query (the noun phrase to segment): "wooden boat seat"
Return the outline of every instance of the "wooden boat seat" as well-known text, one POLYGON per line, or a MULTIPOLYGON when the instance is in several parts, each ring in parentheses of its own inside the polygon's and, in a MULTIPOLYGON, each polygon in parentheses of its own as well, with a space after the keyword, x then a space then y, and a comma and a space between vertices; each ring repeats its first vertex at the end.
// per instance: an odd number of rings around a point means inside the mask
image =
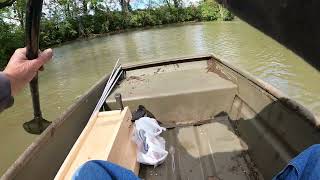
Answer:
POLYGON ((220 77, 216 74, 208 71, 204 68, 199 69, 189 69, 177 70, 166 72, 158 69, 153 72, 147 72, 145 75, 142 71, 138 73, 129 71, 120 86, 110 97, 107 103, 111 109, 118 108, 118 106, 115 102, 114 95, 116 93, 121 93, 125 107, 128 106, 132 109, 136 109, 138 105, 144 105, 149 111, 153 113, 158 120, 162 122, 178 123, 191 122, 195 120, 199 121, 211 119, 218 114, 222 112, 229 112, 237 90, 237 85, 227 80, 220 77))
POLYGON ((123 111, 117 110, 113 111, 99 112, 96 117, 91 118, 66 158, 55 178, 56 180, 71 179, 72 176, 77 168, 89 160, 107 160, 114 163, 131 170, 137 174, 139 171, 139 164, 136 160, 136 145, 132 140, 131 133, 133 129, 131 121, 132 116, 128 106, 123 111))

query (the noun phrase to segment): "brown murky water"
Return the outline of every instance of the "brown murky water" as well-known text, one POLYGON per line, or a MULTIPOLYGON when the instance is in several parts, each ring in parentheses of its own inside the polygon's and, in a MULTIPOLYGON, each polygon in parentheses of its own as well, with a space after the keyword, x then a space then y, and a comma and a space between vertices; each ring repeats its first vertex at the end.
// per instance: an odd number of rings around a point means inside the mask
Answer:
MULTIPOLYGON (((113 67, 116 59, 120 58, 122 62, 132 62, 146 59, 151 60, 207 53, 214 53, 219 57, 233 64, 270 83, 306 106, 316 114, 320 111, 320 85, 316 82, 320 81, 320 73, 295 54, 267 36, 242 21, 238 20, 231 22, 215 22, 178 26, 173 26, 126 33, 103 37, 85 41, 76 42, 54 49, 55 56, 52 62, 46 66, 46 70, 40 74, 40 90, 42 107, 45 119, 53 120, 57 117, 101 77, 113 67)), ((23 122, 32 118, 32 105, 29 90, 27 87, 20 95, 16 97, 14 107, 0 114, 0 140, 1 144, 0 153, 0 174, 2 174, 37 136, 27 134, 22 128, 23 122)))

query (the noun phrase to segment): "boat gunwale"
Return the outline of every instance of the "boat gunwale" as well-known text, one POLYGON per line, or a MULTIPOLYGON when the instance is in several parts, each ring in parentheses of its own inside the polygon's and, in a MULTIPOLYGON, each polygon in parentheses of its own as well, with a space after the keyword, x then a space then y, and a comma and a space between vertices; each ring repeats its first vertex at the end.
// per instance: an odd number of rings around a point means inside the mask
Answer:
POLYGON ((126 71, 141 69, 145 68, 161 66, 175 64, 179 63, 183 63, 199 61, 210 60, 214 56, 210 54, 205 54, 203 55, 197 55, 193 56, 179 57, 175 58, 158 60, 150 61, 144 61, 133 63, 129 63, 122 65, 122 69, 126 71))
MULTIPOLYGON (((320 125, 320 123, 311 111, 299 103, 295 101, 289 97, 285 95, 279 90, 266 82, 252 75, 246 71, 238 68, 220 59, 214 54, 209 54, 205 55, 200 55, 168 59, 164 60, 148 61, 144 61, 131 64, 126 64, 121 67, 125 71, 135 70, 140 69, 159 66, 174 64, 208 60, 212 59, 220 63, 228 68, 233 71, 237 73, 271 95, 277 100, 279 100, 284 106, 289 108, 293 110, 303 118, 313 125, 318 128, 320 125)), ((85 102, 92 92, 93 91, 104 83, 105 84, 109 76, 109 72, 96 83, 62 113, 42 134, 37 137, 33 143, 28 146, 28 147, 18 158, 7 170, 0 179, 9 179, 14 178, 21 168, 26 164, 33 158, 36 153, 40 151, 41 146, 48 142, 55 133, 55 129, 59 128, 78 107, 84 102, 85 102)))
POLYGON ((59 116, 56 120, 52 122, 50 126, 33 141, 26 149, 15 161, 6 171, 0 178, 1 179, 13 179, 16 175, 19 170, 33 158, 33 155, 37 153, 40 149, 41 145, 45 144, 46 143, 50 140, 50 137, 54 136, 55 132, 55 128, 56 129, 63 125, 63 124, 68 118, 82 103, 86 101, 92 91, 93 91, 103 83, 106 83, 110 75, 111 74, 106 74, 96 83, 79 98, 63 112, 61 116, 59 116))
POLYGON ((283 105, 288 108, 294 111, 314 127, 319 128, 320 126, 320 122, 318 118, 308 109, 305 106, 293 99, 289 96, 283 93, 283 92, 272 85, 253 75, 246 71, 239 68, 237 68, 233 65, 225 61, 218 58, 217 57, 217 56, 212 54, 212 58, 219 62, 225 66, 253 83, 271 95, 283 105))

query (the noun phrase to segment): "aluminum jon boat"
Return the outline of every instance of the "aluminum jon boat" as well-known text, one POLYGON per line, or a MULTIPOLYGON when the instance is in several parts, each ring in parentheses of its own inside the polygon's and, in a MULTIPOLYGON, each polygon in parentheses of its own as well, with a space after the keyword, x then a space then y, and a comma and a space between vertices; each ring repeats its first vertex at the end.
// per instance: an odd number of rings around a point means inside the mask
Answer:
MULTIPOLYGON (((150 112, 168 129, 162 135, 166 141, 166 148, 169 154, 163 164, 155 168, 152 166, 140 165, 139 176, 144 179, 213 179, 270 179, 286 165, 290 159, 309 146, 320 142, 319 121, 311 112, 270 85, 235 67, 211 55, 199 56, 122 65, 124 74, 112 93, 108 98, 104 107, 107 111, 119 109, 119 105, 114 98, 115 93, 121 93, 123 105, 128 106, 132 113, 141 104, 150 112)), ((6 179, 53 179, 56 175, 87 123, 98 101, 110 75, 106 75, 42 133, 15 162, 1 178, 6 179)))

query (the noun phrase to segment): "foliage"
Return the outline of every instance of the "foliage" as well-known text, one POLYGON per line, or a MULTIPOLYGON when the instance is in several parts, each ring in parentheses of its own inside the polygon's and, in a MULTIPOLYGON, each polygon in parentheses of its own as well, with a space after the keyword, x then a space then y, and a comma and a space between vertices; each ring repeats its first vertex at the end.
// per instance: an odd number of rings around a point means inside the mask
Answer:
POLYGON ((0 63, 0 67, 4 67, 7 63, 10 57, 17 48, 23 47, 24 37, 23 31, 19 28, 14 27, 14 26, 4 22, 4 21, 0 19, 0 63))
POLYGON ((223 5, 215 1, 204 1, 200 3, 199 7, 201 14, 202 20, 210 21, 215 20, 219 20, 228 21, 233 20, 234 17, 231 12, 226 9, 223 5))
POLYGON ((223 7, 221 7, 220 12, 220 19, 224 21, 230 21, 234 19, 234 16, 230 11, 223 7))
POLYGON ((215 20, 217 20, 219 16, 219 8, 217 3, 212 1, 205 1, 203 2, 202 2, 199 6, 201 14, 201 18, 204 20, 210 21, 215 20))
MULTIPOLYGON (((59 0, 57 1, 49 1, 46 12, 49 14, 44 14, 41 22, 40 37, 40 47, 44 48, 74 40, 78 38, 85 37, 96 34, 100 34, 122 30, 130 28, 136 28, 191 21, 233 20, 233 16, 229 11, 220 4, 215 1, 211 1, 207 0, 202 2, 196 6, 192 5, 186 7, 182 7, 182 0, 165 1, 165 5, 154 6, 148 5, 149 8, 132 10, 128 0, 119 0, 119 3, 125 3, 121 6, 129 9, 115 9, 111 10, 109 6, 103 5, 103 0, 78 0, 81 4, 71 0, 59 0)), ((10 9, 0 9, 0 67, 4 66, 15 49, 24 46, 24 13, 25 0, 17 0, 10 9), (4 21, 1 15, 11 16, 15 20, 4 21)))

